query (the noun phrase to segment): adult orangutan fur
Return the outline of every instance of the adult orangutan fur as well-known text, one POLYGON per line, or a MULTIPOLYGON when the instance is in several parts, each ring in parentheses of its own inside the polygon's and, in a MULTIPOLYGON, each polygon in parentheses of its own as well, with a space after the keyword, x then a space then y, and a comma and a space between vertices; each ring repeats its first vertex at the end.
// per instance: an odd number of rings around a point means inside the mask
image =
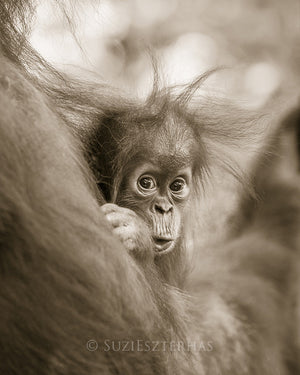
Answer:
MULTIPOLYGON (((138 263, 113 235, 100 209, 104 201, 85 160, 87 139, 98 120, 133 103, 128 100, 122 100, 105 88, 70 81, 60 75, 39 58, 26 42, 24 33, 29 25, 32 3, 27 1, 4 1, 0 3, 1 24, 0 93, 0 276, 1 283, 0 302, 1 319, 0 330, 0 374, 96 374, 178 374, 241 375, 296 374, 295 336, 296 316, 293 301, 296 268, 299 245, 300 199, 298 176, 287 179, 277 174, 277 158, 270 156, 270 149, 277 143, 271 139, 266 158, 259 155, 253 174, 253 183, 259 198, 253 205, 247 188, 236 213, 239 224, 224 242, 204 252, 198 252, 195 242, 193 268, 179 267, 186 274, 181 291, 162 281, 155 263, 138 263)), ((217 154, 222 144, 235 147, 252 133, 253 122, 244 120, 249 117, 212 101, 210 111, 203 108, 195 118, 202 133, 209 164, 224 160, 217 154), (221 109, 222 115, 215 121, 221 109)), ((220 166, 230 169, 228 155, 220 166)), ((177 261, 184 265, 186 260, 183 256, 177 261)), ((135 104, 133 111, 141 105, 135 104)))

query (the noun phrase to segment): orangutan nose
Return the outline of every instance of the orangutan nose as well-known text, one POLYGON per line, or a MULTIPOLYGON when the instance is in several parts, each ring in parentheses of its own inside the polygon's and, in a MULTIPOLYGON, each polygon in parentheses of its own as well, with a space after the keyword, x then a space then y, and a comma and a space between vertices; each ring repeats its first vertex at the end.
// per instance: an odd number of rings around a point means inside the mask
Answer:
POLYGON ((158 202, 160 203, 155 203, 154 207, 156 212, 161 214, 165 214, 171 212, 173 210, 173 206, 168 202, 158 202))

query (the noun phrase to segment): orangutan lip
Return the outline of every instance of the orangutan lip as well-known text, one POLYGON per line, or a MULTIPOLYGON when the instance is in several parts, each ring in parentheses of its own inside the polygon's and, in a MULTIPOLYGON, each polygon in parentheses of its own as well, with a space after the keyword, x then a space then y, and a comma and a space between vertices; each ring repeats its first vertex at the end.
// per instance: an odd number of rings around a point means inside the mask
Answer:
POLYGON ((165 238, 160 238, 156 237, 155 239, 154 237, 155 246, 158 252, 162 252, 167 250, 173 243, 173 239, 165 238))

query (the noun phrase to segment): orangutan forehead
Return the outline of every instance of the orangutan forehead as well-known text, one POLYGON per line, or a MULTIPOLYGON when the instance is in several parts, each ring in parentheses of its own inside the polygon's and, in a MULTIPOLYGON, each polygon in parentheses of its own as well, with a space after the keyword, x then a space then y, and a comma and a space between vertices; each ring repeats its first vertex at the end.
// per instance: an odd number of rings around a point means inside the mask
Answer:
MULTIPOLYGON (((142 121, 139 125, 139 131, 137 140, 132 146, 128 153, 125 142, 126 140, 135 137, 136 128, 132 126, 132 133, 128 132, 127 137, 124 137, 124 142, 120 143, 121 152, 124 152, 124 160, 127 160, 129 164, 142 161, 150 161, 162 169, 170 171, 171 170, 180 169, 192 165, 195 161, 198 147, 200 142, 196 142, 193 129, 185 119, 173 116, 173 117, 166 116, 165 118, 154 119, 150 117, 149 121, 142 121)), ((125 133, 131 128, 128 123, 124 125, 125 133)))
POLYGON ((174 168, 177 169, 182 168, 192 163, 193 157, 192 150, 187 148, 183 149, 178 147, 179 148, 174 147, 169 149, 167 147, 164 151, 158 150, 153 150, 154 152, 150 154, 150 160, 157 165, 164 169, 168 169, 169 170, 174 168))
POLYGON ((192 147, 192 143, 179 144, 181 143, 173 144, 160 142, 158 143, 154 143, 151 147, 147 149, 141 149, 136 158, 140 161, 145 161, 149 162, 158 167, 162 170, 172 172, 186 167, 192 165, 195 158, 195 149, 192 147))
POLYGON ((186 165, 192 161, 195 147, 195 142, 191 135, 183 134, 179 137, 166 136, 163 134, 159 134, 154 141, 150 152, 153 159, 161 163, 174 164, 177 166, 186 165))

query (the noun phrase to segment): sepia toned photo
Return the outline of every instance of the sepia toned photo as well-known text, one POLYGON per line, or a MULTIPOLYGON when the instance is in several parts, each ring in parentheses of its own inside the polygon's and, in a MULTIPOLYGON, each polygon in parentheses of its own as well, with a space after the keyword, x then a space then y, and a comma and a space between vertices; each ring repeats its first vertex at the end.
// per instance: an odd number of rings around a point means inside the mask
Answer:
POLYGON ((0 0, 0 375, 300 375, 300 5, 297 0, 0 0))

